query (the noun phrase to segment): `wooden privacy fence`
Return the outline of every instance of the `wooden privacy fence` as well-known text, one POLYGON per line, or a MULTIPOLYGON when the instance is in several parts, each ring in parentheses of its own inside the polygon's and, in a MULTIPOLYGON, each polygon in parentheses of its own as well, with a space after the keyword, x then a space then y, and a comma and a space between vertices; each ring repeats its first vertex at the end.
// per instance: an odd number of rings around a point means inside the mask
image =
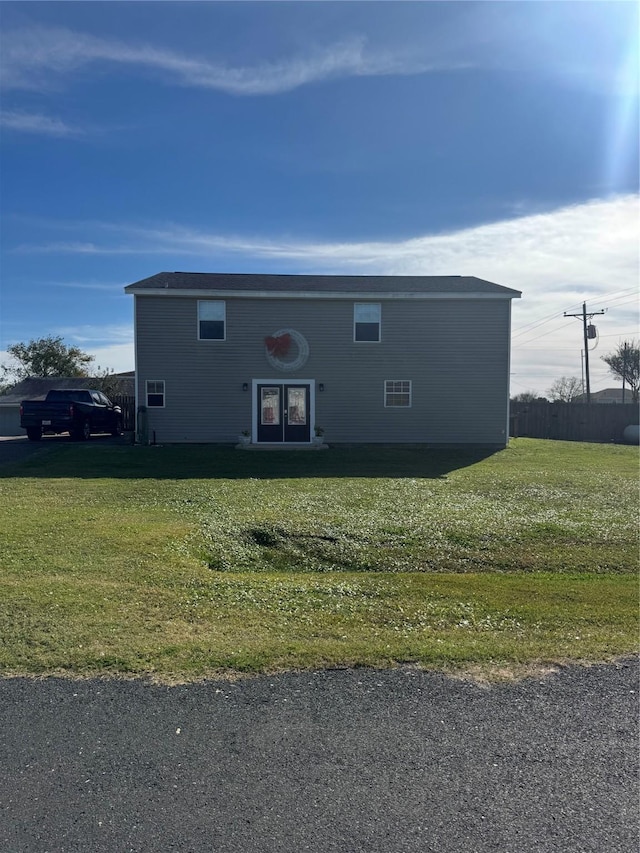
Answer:
POLYGON ((637 404, 599 404, 535 402, 528 403, 512 402, 510 408, 510 436, 515 437, 526 437, 573 441, 608 442, 624 442, 623 434, 625 427, 639 423, 639 412, 637 404))
MULTIPOLYGON (((623 433, 626 426, 639 423, 639 410, 637 404, 598 404, 534 402, 530 403, 511 402, 510 433, 512 437, 527 437, 574 441, 611 442, 623 442, 623 433)), ((123 427, 125 431, 135 431, 135 396, 113 395, 112 401, 121 407, 123 415, 123 427)))
POLYGON ((121 407, 123 416, 123 429, 126 431, 135 431, 135 396, 112 395, 111 399, 114 404, 121 407))

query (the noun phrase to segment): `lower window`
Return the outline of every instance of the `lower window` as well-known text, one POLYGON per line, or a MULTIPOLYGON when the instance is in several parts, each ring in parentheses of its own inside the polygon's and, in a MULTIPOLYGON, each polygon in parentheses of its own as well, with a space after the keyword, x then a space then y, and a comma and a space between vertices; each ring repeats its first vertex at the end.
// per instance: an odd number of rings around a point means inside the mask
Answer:
POLYGON ((165 384, 164 380, 146 380, 146 393, 147 407, 164 407, 165 403, 165 384))
POLYGON ((385 380, 384 393, 384 403, 385 407, 411 407, 412 385, 411 380, 385 380))

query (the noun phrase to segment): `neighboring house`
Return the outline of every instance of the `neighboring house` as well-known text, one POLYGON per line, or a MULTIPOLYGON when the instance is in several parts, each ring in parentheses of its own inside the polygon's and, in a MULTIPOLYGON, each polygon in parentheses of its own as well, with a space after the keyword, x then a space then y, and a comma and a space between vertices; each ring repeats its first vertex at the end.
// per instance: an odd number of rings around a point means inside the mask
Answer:
POLYGON ((125 287, 135 298, 137 406, 146 406, 149 436, 159 442, 237 442, 240 431, 249 430, 253 444, 311 444, 315 425, 323 429, 327 443, 403 443, 505 445, 508 439, 510 316, 511 300, 521 293, 471 276, 360 276, 223 274, 164 272, 125 287))
MULTIPOLYGON (((20 404, 22 400, 29 399, 33 400, 44 399, 48 391, 54 388, 60 389, 73 388, 91 388, 96 387, 96 382, 102 381, 87 377, 33 377, 21 381, 11 388, 8 394, 0 395, 0 436, 9 436, 26 435, 26 431, 20 428, 20 404)), ((133 373, 127 374, 118 374, 112 378, 117 380, 117 391, 124 396, 134 396, 135 379, 133 373)))
MULTIPOLYGON (((609 388, 590 393, 591 403, 610 404, 620 404, 623 402, 622 391, 622 387, 618 388, 609 388)), ((624 403, 633 403, 633 394, 631 389, 627 387, 625 390, 624 399, 624 403)), ((575 398, 574 402, 579 403, 587 403, 587 398, 586 394, 582 394, 575 398)))

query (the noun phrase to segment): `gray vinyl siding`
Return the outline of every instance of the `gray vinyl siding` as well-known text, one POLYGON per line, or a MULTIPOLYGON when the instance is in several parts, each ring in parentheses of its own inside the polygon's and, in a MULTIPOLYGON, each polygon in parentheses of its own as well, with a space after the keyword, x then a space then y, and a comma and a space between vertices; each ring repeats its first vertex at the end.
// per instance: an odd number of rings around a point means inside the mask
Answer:
POLYGON ((481 299, 368 300, 382 303, 382 339, 379 344, 353 341, 353 300, 318 300, 230 298, 226 300, 226 341, 198 341, 197 297, 136 295, 138 402, 145 404, 145 380, 165 380, 165 408, 149 410, 149 427, 158 442, 236 442, 239 431, 252 428, 252 379, 268 379, 282 382, 306 378, 316 381, 316 424, 323 426, 328 443, 379 442, 461 443, 503 445, 507 442, 510 299, 481 299), (264 352, 264 338, 283 328, 293 328, 307 338, 310 351, 307 362, 298 371, 284 372, 271 367, 264 352), (412 380, 412 408, 384 408, 384 380, 412 380), (317 383, 324 383, 324 392, 317 391, 317 383))

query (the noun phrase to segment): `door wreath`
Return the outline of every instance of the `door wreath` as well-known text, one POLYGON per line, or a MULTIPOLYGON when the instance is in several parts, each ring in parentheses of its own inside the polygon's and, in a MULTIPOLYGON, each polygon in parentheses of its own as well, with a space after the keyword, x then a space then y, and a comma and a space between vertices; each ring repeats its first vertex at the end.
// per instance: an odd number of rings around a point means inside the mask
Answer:
POLYGON ((304 336, 292 328, 284 328, 277 331, 265 338, 265 355, 270 365, 276 369, 283 371, 296 371, 306 363, 309 353, 309 346, 304 336), (294 357, 290 358, 293 343, 295 346, 294 357))

